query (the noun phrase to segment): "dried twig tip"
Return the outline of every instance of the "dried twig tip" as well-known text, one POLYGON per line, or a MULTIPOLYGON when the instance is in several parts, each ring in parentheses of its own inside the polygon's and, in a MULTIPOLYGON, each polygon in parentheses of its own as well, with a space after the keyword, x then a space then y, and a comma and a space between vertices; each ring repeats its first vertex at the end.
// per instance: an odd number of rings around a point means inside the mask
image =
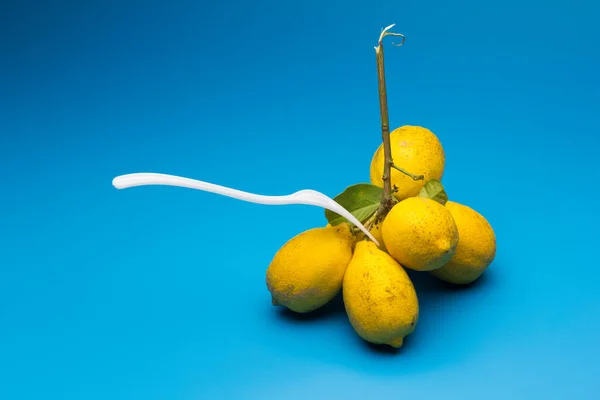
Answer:
POLYGON ((379 47, 380 44, 381 46, 382 41, 385 36, 395 36, 403 38, 399 44, 392 42, 392 45, 398 46, 402 46, 403 45, 405 40, 405 36, 402 34, 390 32, 388 31, 395 26, 395 24, 391 24, 384 28, 383 28, 378 41, 378 46, 374 47, 377 51, 379 47))

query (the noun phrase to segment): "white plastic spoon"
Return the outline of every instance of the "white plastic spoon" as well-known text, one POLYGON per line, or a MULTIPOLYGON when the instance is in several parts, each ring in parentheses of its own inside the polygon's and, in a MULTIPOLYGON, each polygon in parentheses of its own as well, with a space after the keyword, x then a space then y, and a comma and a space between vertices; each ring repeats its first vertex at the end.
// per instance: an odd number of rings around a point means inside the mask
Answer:
POLYGON ((266 205, 287 205, 292 204, 311 205, 321 207, 336 213, 350 221, 364 232, 375 244, 379 246, 378 242, 364 226, 349 212, 338 203, 324 194, 314 190, 307 189, 298 191, 289 195, 277 196, 270 196, 254 194, 210 183, 188 178, 164 174, 152 173, 134 173, 115 177, 112 183, 115 188, 122 189, 139 186, 152 185, 161 185, 182 187, 204 191, 217 194, 249 202, 266 205))

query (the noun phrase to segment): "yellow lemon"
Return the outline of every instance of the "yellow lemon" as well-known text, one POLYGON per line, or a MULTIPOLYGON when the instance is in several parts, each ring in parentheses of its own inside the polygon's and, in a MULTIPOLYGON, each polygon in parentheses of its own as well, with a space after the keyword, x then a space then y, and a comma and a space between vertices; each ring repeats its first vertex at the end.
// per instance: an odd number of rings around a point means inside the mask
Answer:
MULTIPOLYGON (((391 152, 394 164, 415 175, 423 175, 425 179, 416 181, 396 169, 391 169, 391 183, 399 189, 394 195, 400 200, 417 195, 426 182, 431 179, 442 180, 445 164, 445 156, 443 148, 437 136, 432 132, 424 127, 407 125, 397 128, 390 133, 391 152)), ((384 155, 383 144, 381 144, 373 155, 370 167, 370 182, 376 186, 383 187, 384 155)))
POLYGON ((492 262, 495 257, 496 251, 496 241, 495 234, 490 224, 481 214, 469 207, 452 201, 447 201, 446 207, 452 215, 457 225, 460 238, 456 251, 452 259, 446 264, 439 269, 430 272, 435 276, 441 280, 456 284, 467 284, 476 280, 488 267, 492 262))
POLYGON ((345 271, 352 257, 354 237, 347 222, 334 226, 329 226, 310 229, 297 235, 284 244, 276 253, 267 270, 266 275, 267 288, 271 292, 273 305, 281 305, 299 313, 305 313, 317 309, 328 302, 340 292, 345 271))
POLYGON ((412 197, 399 202, 393 206, 383 222, 382 233, 387 252, 403 266, 414 270, 425 271, 435 270, 450 261, 454 254, 459 240, 459 233, 455 222, 449 210, 441 204, 431 199, 418 197, 412 197))
POLYGON ((373 241, 361 241, 356 244, 354 253, 343 280, 343 297, 346 310, 350 323, 359 336, 369 342, 377 344, 386 344, 396 348, 400 347, 403 343, 404 338, 415 330, 419 314, 418 298, 414 286, 406 272, 393 258, 378 248, 373 241))

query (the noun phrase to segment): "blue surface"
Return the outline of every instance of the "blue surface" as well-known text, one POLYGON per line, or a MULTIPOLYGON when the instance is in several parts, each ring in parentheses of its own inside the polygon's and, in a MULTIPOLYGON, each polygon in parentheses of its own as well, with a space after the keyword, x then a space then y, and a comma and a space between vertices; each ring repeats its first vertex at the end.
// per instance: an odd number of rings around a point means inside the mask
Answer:
POLYGON ((364 2, 225 2, 11 1, 0 4, 0 172, 0 399, 75 399, 382 398, 497 398, 592 399, 598 396, 600 304, 596 252, 598 238, 600 59, 597 2, 510 1, 364 2), (187 189, 152 186, 119 191, 110 186, 114 176, 134 172, 160 172, 187 176, 262 194, 285 194, 309 187, 333 196, 350 184, 367 181, 370 158, 380 141, 374 46, 381 28, 393 22, 407 38, 404 48, 385 47, 391 125, 423 125, 440 137, 448 156, 444 183, 451 198, 477 209, 492 223, 498 238, 497 259, 476 286, 456 291, 413 273, 422 311, 417 328, 397 354, 368 346, 355 335, 339 301, 310 317, 298 318, 272 307, 265 283, 265 269, 280 245, 299 232, 325 223, 322 210, 307 206, 265 207, 187 189))

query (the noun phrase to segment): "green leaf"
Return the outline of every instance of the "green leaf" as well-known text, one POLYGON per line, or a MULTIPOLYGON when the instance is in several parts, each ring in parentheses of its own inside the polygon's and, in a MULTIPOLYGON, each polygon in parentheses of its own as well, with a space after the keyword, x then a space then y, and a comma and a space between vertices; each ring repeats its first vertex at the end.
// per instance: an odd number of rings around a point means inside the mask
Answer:
POLYGON ((441 182, 436 179, 430 179, 424 186, 419 193, 419 197, 432 199, 438 202, 444 206, 448 200, 448 197, 441 182))
MULTIPOLYGON (((383 188, 370 184, 363 183, 350 186, 337 196, 332 198, 348 211, 362 223, 366 221, 379 207, 383 192, 383 188)), ((347 222, 353 225, 345 218, 329 210, 325 210, 325 216, 329 223, 333 226, 337 225, 343 222, 347 222)))

